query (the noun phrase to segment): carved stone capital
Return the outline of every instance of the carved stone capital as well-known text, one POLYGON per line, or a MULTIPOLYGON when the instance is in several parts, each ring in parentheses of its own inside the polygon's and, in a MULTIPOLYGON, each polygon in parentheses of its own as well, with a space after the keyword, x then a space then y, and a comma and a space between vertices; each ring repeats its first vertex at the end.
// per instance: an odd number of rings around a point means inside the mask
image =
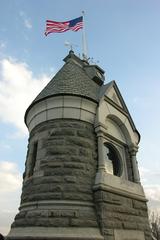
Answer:
POLYGON ((102 137, 106 132, 107 134, 107 128, 104 124, 100 123, 99 123, 95 124, 94 128, 95 126, 95 131, 97 134, 97 136, 101 135, 102 137))
POLYGON ((137 145, 133 144, 132 143, 129 147, 129 151, 131 155, 131 156, 135 156, 137 154, 138 150, 139 147, 137 145))

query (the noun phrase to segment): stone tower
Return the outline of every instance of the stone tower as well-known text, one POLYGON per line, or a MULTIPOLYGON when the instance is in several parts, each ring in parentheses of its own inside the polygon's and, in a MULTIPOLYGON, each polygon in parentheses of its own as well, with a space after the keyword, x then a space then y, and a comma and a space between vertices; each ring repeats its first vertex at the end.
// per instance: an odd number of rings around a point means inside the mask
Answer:
POLYGON ((110 82, 104 86, 104 72, 98 65, 92 65, 76 56, 71 50, 65 60, 65 64, 31 104, 25 113, 25 122, 29 130, 29 142, 23 182, 23 186, 19 211, 11 227, 7 240, 37 240, 41 239, 50 240, 104 240, 151 240, 149 227, 146 200, 140 181, 136 157, 140 137, 115 81, 110 82))

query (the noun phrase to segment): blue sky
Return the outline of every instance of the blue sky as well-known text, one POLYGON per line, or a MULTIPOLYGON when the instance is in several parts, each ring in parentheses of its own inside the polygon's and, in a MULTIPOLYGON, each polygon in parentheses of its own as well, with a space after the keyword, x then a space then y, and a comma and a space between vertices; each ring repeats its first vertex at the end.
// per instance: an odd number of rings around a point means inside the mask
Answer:
POLYGON ((29 0, 1 0, 0 17, 0 169, 0 204, 1 208, 0 213, 0 232, 4 234, 7 233, 19 206, 22 179, 21 178, 24 168, 24 164, 26 155, 28 134, 23 121, 24 113, 27 107, 40 91, 54 75, 63 64, 62 60, 67 54, 69 49, 64 46, 64 42, 68 41, 75 45, 74 50, 77 55, 82 54, 82 32, 69 32, 58 34, 51 34, 46 37, 44 35, 46 18, 57 21, 65 21, 81 16, 82 9, 86 12, 86 29, 88 44, 89 56, 96 63, 105 70, 106 83, 111 80, 115 80, 129 109, 137 128, 141 135, 141 140, 139 149, 138 158, 142 182, 147 196, 150 201, 150 206, 155 209, 160 209, 160 150, 159 146, 160 140, 160 109, 159 105, 160 95, 160 30, 159 26, 160 20, 160 0, 89 0, 41 0, 37 1, 29 0))

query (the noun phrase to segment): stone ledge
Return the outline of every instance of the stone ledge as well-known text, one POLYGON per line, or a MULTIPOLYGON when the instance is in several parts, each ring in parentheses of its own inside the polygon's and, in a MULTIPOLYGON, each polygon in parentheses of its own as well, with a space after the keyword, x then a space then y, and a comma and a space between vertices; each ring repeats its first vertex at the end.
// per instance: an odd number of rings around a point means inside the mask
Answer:
POLYGON ((100 233, 99 229, 97 228, 91 228, 87 227, 85 228, 75 227, 71 228, 71 227, 66 228, 60 227, 54 227, 50 228, 44 227, 26 227, 24 228, 12 228, 6 239, 6 240, 13 239, 11 240, 26 239, 70 239, 74 240, 78 239, 93 240, 104 240, 104 238, 100 233))
POLYGON ((144 193, 143 188, 141 185, 128 181, 116 176, 102 172, 98 172, 96 176, 95 184, 93 188, 95 190, 105 190, 111 192, 116 193, 123 196, 130 197, 130 198, 137 199, 142 201, 147 202, 147 200, 144 193))
POLYGON ((51 209, 54 207, 52 206, 59 208, 61 206, 68 207, 68 206, 73 208, 74 207, 80 207, 78 206, 85 207, 92 207, 95 205, 92 202, 88 201, 80 201, 64 200, 46 200, 42 201, 33 201, 21 204, 20 209, 20 210, 22 209, 26 209, 31 207, 34 208, 34 207, 37 208, 41 207, 42 208, 46 206, 49 208, 47 209, 51 209))

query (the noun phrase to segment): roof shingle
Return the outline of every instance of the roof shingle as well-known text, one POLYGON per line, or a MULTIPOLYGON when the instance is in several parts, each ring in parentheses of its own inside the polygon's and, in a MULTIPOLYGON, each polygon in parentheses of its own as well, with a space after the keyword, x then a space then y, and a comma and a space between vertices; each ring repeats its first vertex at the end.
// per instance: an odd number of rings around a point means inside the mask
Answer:
POLYGON ((33 103, 43 99, 44 98, 60 94, 71 94, 83 96, 89 98, 90 98, 95 101, 98 101, 98 94, 100 86, 95 82, 91 79, 89 77, 86 73, 82 66, 81 66, 71 59, 68 60, 60 70, 34 100, 33 103))

